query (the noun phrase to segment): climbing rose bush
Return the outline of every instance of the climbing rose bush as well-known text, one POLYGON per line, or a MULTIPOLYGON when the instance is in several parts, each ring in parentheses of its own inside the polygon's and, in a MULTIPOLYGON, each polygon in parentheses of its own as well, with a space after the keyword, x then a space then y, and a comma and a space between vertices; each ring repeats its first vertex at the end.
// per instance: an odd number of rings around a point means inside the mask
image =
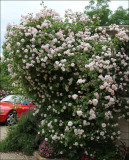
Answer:
POLYGON ((92 22, 85 14, 78 12, 74 13, 70 10, 65 11, 65 20, 62 20, 58 13, 45 7, 41 11, 34 16, 33 14, 29 14, 26 16, 22 16, 20 25, 14 25, 8 24, 7 28, 7 32, 5 36, 6 40, 4 46, 4 50, 8 56, 10 63, 8 66, 8 70, 13 78, 25 94, 33 98, 33 101, 39 108, 34 110, 33 117, 40 111, 41 124, 39 124, 39 133, 45 138, 45 142, 52 144, 56 147, 54 149, 61 155, 69 158, 70 159, 79 159, 81 153, 82 153, 97 160, 109 159, 115 155, 115 142, 120 139, 120 132, 117 121, 122 118, 129 119, 129 103, 126 99, 122 97, 122 93, 128 92, 129 72, 129 57, 124 48, 124 44, 127 44, 129 39, 124 29, 119 29, 119 26, 115 25, 109 26, 109 30, 114 31, 115 35, 110 35, 106 32, 106 28, 96 27, 98 21, 96 16, 92 22))
POLYGON ((0 100, 1 100, 10 94, 10 91, 0 90, 0 100))

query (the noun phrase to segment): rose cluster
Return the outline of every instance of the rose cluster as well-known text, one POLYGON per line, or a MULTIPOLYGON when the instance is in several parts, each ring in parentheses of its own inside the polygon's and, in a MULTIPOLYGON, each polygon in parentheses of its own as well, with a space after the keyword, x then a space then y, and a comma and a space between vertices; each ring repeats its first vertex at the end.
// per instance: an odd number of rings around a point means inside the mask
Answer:
MULTIPOLYGON (((60 155, 65 155, 65 153, 72 153, 66 156, 75 156, 79 153, 92 154, 92 157, 98 157, 101 155, 100 159, 104 157, 106 153, 101 154, 98 150, 98 146, 112 144, 117 140, 120 139, 120 132, 118 126, 117 120, 121 118, 129 118, 129 102, 119 94, 128 92, 129 74, 129 58, 124 47, 124 43, 128 43, 129 39, 124 29, 119 29, 119 26, 113 25, 109 26, 110 30, 117 32, 113 35, 108 34, 104 28, 94 26, 94 21, 91 21, 84 13, 74 13, 70 10, 66 11, 65 19, 64 21, 60 18, 59 14, 52 10, 45 7, 33 17, 33 13, 22 17, 20 25, 14 25, 8 24, 7 29, 5 46, 5 50, 8 54, 9 61, 8 70, 12 76, 24 93, 33 98, 33 102, 38 106, 33 113, 34 117, 39 111, 42 119, 39 129, 39 132, 44 136, 47 143, 53 144, 60 155)), ((108 149, 109 155, 111 155, 108 149)))
POLYGON ((81 160, 94 160, 95 158, 96 157, 88 156, 84 153, 82 153, 81 156, 81 160))
POLYGON ((49 158, 52 157, 56 157, 57 155, 54 151, 54 147, 53 149, 52 145, 48 144, 45 140, 39 145, 39 154, 43 157, 49 158))

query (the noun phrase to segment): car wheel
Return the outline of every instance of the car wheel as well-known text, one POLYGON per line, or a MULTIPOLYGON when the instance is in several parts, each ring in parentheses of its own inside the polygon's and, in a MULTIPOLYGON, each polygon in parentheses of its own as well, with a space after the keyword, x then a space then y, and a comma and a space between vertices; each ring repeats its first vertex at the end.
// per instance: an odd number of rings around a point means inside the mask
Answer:
POLYGON ((6 121, 7 126, 8 125, 12 125, 16 123, 17 119, 17 116, 16 111, 10 111, 7 116, 6 121))

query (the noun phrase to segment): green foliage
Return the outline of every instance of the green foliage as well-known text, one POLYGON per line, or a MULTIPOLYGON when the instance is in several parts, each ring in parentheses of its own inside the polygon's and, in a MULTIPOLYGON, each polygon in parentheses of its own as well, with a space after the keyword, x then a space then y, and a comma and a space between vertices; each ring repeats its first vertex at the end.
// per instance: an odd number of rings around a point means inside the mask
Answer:
POLYGON ((118 7, 116 11, 114 13, 109 20, 110 22, 110 24, 127 25, 129 25, 129 7, 128 9, 124 9, 121 5, 120 7, 118 7))
POLYGON ((96 0, 90 0, 89 5, 85 7, 85 9, 84 13, 90 17, 92 20, 94 15, 95 16, 99 17, 100 21, 99 25, 102 26, 107 26, 111 24, 124 25, 129 25, 129 9, 125 9, 121 6, 120 5, 114 13, 110 10, 109 6, 109 2, 111 2, 111 0, 100 0, 94 1, 96 0))
POLYGON ((103 26, 109 25, 109 17, 111 16, 112 12, 109 8, 108 2, 110 2, 110 0, 97 0, 97 4, 95 3, 96 1, 94 0, 90 0, 89 5, 90 6, 86 6, 85 9, 84 13, 90 17, 92 20, 93 18, 93 16, 99 17, 100 21, 100 24, 98 25, 103 26))
POLYGON ((34 145, 34 141, 37 134, 38 122, 39 120, 36 115, 35 117, 31 114, 34 112, 30 111, 26 116, 27 117, 21 117, 21 118, 16 125, 12 126, 11 125, 8 129, 8 133, 7 136, 4 140, 0 142, 0 151, 3 152, 10 152, 21 151, 28 155, 32 155, 32 154, 36 147, 36 145, 34 145))
MULTIPOLYGON (((13 89, 12 84, 10 80, 11 80, 11 76, 9 75, 8 68, 8 63, 9 65, 8 61, 4 61, 4 62, 0 62, 0 75, 1 73, 0 78, 0 90, 7 90, 11 91, 13 89)), ((1 61, 1 57, 0 60, 1 61)))

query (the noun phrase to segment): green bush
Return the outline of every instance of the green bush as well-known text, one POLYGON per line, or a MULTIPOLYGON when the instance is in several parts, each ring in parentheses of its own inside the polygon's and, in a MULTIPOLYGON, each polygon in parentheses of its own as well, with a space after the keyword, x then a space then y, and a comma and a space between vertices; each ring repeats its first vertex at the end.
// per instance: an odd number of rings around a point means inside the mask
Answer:
POLYGON ((31 155, 35 149, 36 147, 36 145, 34 143, 35 138, 37 134, 38 125, 37 124, 38 120, 37 116, 32 116, 33 111, 29 111, 26 117, 21 117, 17 124, 13 126, 9 126, 9 127, 8 131, 7 136, 4 140, 0 142, 0 150, 1 152, 15 151, 21 151, 28 155, 31 155))

